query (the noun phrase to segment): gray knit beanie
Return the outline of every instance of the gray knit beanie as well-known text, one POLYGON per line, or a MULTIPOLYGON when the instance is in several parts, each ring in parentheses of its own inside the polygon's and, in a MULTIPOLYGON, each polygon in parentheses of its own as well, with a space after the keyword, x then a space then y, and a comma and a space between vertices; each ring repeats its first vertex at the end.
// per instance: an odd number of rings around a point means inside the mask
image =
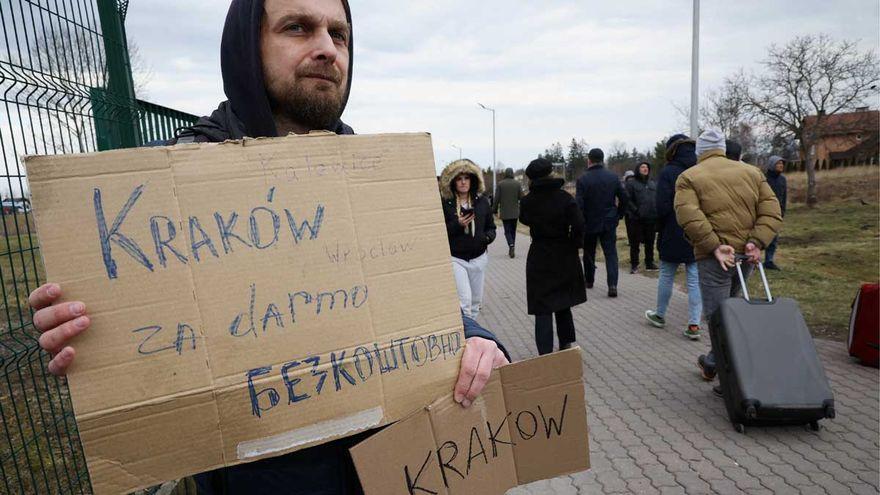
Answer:
POLYGON ((726 152, 726 146, 724 134, 719 130, 710 128, 701 133, 696 143, 696 153, 698 157, 710 150, 721 150, 722 152, 726 152))

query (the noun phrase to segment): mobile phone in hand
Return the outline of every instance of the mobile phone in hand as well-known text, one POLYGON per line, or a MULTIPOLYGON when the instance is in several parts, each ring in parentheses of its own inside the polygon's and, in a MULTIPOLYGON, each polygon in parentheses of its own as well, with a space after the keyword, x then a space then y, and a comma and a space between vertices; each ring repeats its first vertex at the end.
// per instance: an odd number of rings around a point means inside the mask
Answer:
POLYGON ((475 212, 472 208, 462 207, 460 210, 460 216, 465 217, 475 212))

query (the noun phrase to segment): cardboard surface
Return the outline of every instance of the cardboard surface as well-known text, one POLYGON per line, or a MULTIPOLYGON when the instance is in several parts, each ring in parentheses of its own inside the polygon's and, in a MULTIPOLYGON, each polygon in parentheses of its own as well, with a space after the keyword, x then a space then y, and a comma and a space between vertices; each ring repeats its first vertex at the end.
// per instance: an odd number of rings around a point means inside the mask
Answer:
POLYGON ((470 408, 464 409, 447 396, 363 441, 350 450, 366 495, 462 494, 499 495, 518 485, 589 469, 589 443, 580 348, 568 350, 509 365, 496 370, 481 395, 470 408))
POLYGON ((47 279, 62 284, 65 300, 83 300, 92 319, 91 329, 74 342, 78 355, 67 377, 95 493, 119 493, 206 470, 292 451, 394 421, 452 390, 464 341, 435 176, 430 136, 423 134, 340 136, 325 134, 63 156, 29 157, 25 159, 47 279))

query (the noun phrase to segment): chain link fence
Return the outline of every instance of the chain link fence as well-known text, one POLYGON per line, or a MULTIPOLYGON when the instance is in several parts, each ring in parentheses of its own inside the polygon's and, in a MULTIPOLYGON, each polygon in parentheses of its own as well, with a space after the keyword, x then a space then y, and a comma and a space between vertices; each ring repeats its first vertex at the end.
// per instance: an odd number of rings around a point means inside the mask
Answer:
POLYGON ((55 378, 47 372, 48 355, 39 349, 26 296, 45 279, 33 222, 25 171, 19 157, 30 154, 79 153, 134 146, 173 136, 175 128, 192 124, 197 117, 136 99, 123 24, 128 0, 1 0, 0 5, 0 159, 4 168, 0 180, 2 236, 0 240, 0 291, 3 307, 0 323, 0 493, 92 493, 65 380, 55 378))

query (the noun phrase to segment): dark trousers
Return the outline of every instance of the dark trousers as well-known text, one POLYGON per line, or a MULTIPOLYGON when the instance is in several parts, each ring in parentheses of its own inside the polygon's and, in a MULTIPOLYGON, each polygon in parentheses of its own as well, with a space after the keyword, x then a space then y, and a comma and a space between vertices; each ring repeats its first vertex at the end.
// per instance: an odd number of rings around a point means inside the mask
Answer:
MULTIPOLYGON (((733 268, 724 271, 714 257, 709 258, 698 261, 699 278, 700 290, 705 318, 709 325, 710 335, 716 331, 712 324, 712 317, 725 299, 738 297, 742 292, 737 270, 733 268)), ((747 281, 754 267, 750 263, 742 263, 743 276, 747 281)), ((706 359, 708 367, 714 370, 715 364, 714 349, 710 349, 706 359)))
POLYGON ((543 355, 553 352, 554 343, 553 332, 553 315, 555 314, 558 338, 560 347, 565 344, 575 342, 576 339, 572 313, 570 307, 552 314, 543 314, 535 315, 535 340, 539 355, 543 355))
POLYGON ((778 236, 776 236, 770 244, 766 247, 765 256, 765 263, 773 263, 775 254, 777 250, 778 244, 778 236))
POLYGON ((646 266, 650 266, 654 265, 654 249, 656 238, 656 221, 651 221, 631 220, 633 234, 629 241, 630 253, 631 267, 635 268, 639 266, 639 261, 640 247, 644 244, 644 257, 646 266))
POLYGON ((609 287, 616 287, 618 280, 618 257, 616 247, 616 230, 609 230, 599 233, 586 233, 584 239, 584 247, 583 260, 586 283, 592 285, 595 280, 595 273, 596 269, 595 258, 597 242, 601 244, 602 251, 605 257, 607 277, 607 282, 609 287))
POLYGON ((513 247, 515 243, 517 225, 518 219, 510 219, 508 220, 502 220, 504 229, 505 238, 509 247, 513 247))
POLYGON ((638 237, 637 228, 636 226, 638 221, 631 219, 628 215, 625 219, 626 232, 628 243, 631 246, 638 243, 638 237))

